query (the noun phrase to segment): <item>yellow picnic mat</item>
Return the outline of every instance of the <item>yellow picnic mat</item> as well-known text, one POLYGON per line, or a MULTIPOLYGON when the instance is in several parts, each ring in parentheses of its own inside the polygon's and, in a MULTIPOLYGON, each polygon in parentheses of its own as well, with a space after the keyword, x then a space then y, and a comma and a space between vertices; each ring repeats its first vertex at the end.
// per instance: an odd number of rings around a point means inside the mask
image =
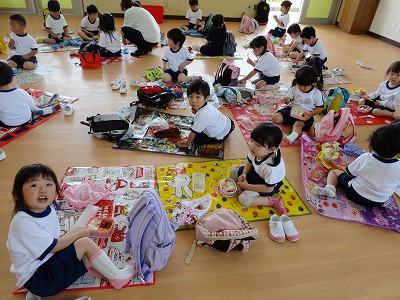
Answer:
MULTIPOLYGON (((156 174, 158 190, 162 201, 169 217, 180 201, 185 200, 197 199, 207 194, 211 196, 212 200, 210 211, 222 208, 229 208, 234 210, 241 214, 247 221, 256 221, 268 219, 276 212, 274 208, 265 206, 251 207, 243 207, 238 200, 238 196, 230 197, 226 197, 220 194, 219 189, 220 181, 225 178, 229 177, 229 173, 232 166, 244 164, 246 160, 242 159, 234 159, 230 160, 198 162, 189 162, 156 166, 156 174), (205 192, 197 192, 197 189, 192 179, 193 174, 204 174, 205 182, 205 192)), ((311 214, 310 211, 286 178, 285 178, 279 194, 282 198, 286 209, 290 216, 311 214)))

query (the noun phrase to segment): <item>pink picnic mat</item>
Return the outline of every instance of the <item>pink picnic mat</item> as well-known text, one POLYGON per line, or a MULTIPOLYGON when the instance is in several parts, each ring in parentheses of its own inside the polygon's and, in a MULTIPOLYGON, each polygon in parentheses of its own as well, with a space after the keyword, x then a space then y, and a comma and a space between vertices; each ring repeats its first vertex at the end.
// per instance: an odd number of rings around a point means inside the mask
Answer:
MULTIPOLYGON (((254 99, 250 99, 247 104, 244 104, 237 106, 230 105, 231 110, 239 126, 238 126, 248 144, 250 140, 250 133, 258 124, 266 122, 271 122, 271 117, 274 112, 278 109, 281 103, 281 99, 278 98, 277 101, 266 104, 261 104, 257 103, 254 99)), ((291 144, 282 139, 281 146, 298 146, 301 144, 298 138, 291 144)), ((276 124, 281 127, 284 134, 287 135, 291 133, 291 126, 276 124)))
MULTIPOLYGON (((356 204, 348 200, 341 189, 338 187, 336 197, 330 198, 323 196, 316 196, 311 191, 314 186, 326 186, 326 174, 319 180, 312 176, 317 172, 323 170, 323 166, 317 156, 320 150, 320 144, 310 139, 307 135, 303 134, 301 138, 301 164, 303 184, 305 189, 306 198, 320 214, 330 218, 347 221, 360 223, 395 230, 400 232, 400 212, 396 201, 392 196, 390 202, 384 207, 367 208, 356 204)), ((340 156, 341 163, 346 166, 365 151, 361 148, 350 142, 344 146, 340 156)))
POLYGON ((386 117, 380 117, 374 116, 370 113, 362 113, 357 110, 357 103, 353 101, 349 101, 348 106, 349 107, 354 118, 355 124, 358 125, 383 125, 392 123, 394 121, 392 118, 386 117))

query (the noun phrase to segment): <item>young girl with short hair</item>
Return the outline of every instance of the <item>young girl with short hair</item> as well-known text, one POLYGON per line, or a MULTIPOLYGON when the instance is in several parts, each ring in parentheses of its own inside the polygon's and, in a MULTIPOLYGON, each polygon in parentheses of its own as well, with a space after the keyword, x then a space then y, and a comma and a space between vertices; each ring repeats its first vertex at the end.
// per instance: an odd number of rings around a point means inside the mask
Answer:
POLYGON ((101 57, 106 57, 108 58, 113 57, 117 57, 121 55, 121 38, 119 34, 115 28, 115 22, 113 16, 109 13, 102 13, 99 17, 99 25, 100 35, 99 46, 101 47, 100 51, 101 57))
POLYGON ((396 109, 400 108, 400 61, 396 61, 390 65, 386 72, 386 80, 380 84, 377 90, 369 95, 365 95, 363 99, 359 100, 359 105, 363 105, 365 104, 373 108, 372 113, 375 116, 384 116, 393 118, 397 120, 400 116, 398 110, 396 113, 396 109))
POLYGON ((322 112, 324 104, 324 96, 321 85, 319 81, 318 72, 314 67, 305 65, 297 70, 291 86, 283 100, 287 106, 279 110, 272 115, 272 122, 278 124, 293 125, 291 134, 284 137, 287 142, 292 143, 300 136, 303 130, 309 131, 314 122, 314 116, 322 112), (291 115, 292 108, 298 108, 303 111, 302 120, 291 115))
POLYGON ((292 24, 288 27, 287 32, 290 36, 292 40, 290 44, 282 44, 283 48, 283 53, 293 59, 296 59, 298 56, 302 51, 304 47, 304 43, 300 35, 301 31, 299 24, 295 23, 293 24, 292 24))
POLYGON ((202 54, 208 56, 219 56, 223 55, 223 49, 225 40, 226 32, 226 26, 224 22, 224 17, 220 14, 214 14, 211 20, 212 24, 207 35, 205 44, 201 46, 199 45, 194 45, 193 49, 200 52, 202 54))
POLYGON ((259 79, 256 81, 255 86, 256 89, 261 89, 267 86, 272 86, 279 83, 280 77, 280 69, 279 62, 274 55, 269 52, 267 48, 267 39, 263 36, 257 36, 250 42, 250 46, 258 60, 253 61, 251 58, 246 59, 248 63, 255 68, 247 74, 243 79, 239 80, 239 84, 245 85, 247 80, 257 74, 259 75, 259 79))
POLYGON ((109 280, 114 289, 119 289, 130 281, 134 274, 134 268, 129 264, 123 269, 118 269, 103 250, 90 237, 89 229, 82 226, 75 226, 64 235, 60 236, 60 226, 56 210, 57 206, 55 199, 60 193, 60 186, 54 172, 50 167, 40 164, 31 164, 23 167, 19 170, 15 177, 12 193, 14 201, 13 217, 10 226, 6 245, 11 257, 12 264, 10 270, 17 276, 17 288, 24 286, 31 294, 42 297, 56 295, 68 287, 87 272, 89 268, 93 268, 109 280))
POLYGON ((367 207, 378 207, 384 205, 395 191, 400 181, 400 162, 397 157, 400 152, 400 126, 397 120, 392 124, 387 125, 377 128, 369 137, 369 152, 362 154, 355 160, 346 167, 346 171, 334 169, 328 173, 327 184, 323 187, 316 186, 312 190, 313 194, 331 197, 336 197, 336 186, 341 187, 348 199, 357 204, 367 207))

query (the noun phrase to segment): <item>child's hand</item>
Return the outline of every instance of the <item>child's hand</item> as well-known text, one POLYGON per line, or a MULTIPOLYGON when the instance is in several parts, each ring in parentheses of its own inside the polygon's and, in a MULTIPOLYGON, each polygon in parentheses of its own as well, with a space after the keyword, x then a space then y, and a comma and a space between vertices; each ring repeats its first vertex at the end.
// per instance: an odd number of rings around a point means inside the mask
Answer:
POLYGON ((380 104, 380 100, 376 100, 375 102, 374 100, 374 105, 377 106, 381 105, 380 104))
POLYGON ((245 181, 237 182, 237 186, 243 191, 249 188, 246 187, 248 187, 248 183, 247 180, 243 180, 245 181))
POLYGON ((28 54, 26 54, 22 56, 23 59, 28 60, 30 58, 28 54))
POLYGON ((15 47, 15 40, 10 37, 9 34, 6 34, 6 35, 9 39, 8 46, 10 49, 14 49, 15 47))
POLYGON ((289 97, 285 97, 284 96, 283 101, 285 104, 289 104, 290 102, 290 98, 289 97))
POLYGON ((77 234, 81 237, 90 237, 90 231, 87 227, 83 226, 82 226, 76 225, 78 226, 74 226, 67 232, 68 236, 70 234, 77 234))
POLYGON ((239 84, 246 84, 246 80, 241 79, 241 80, 238 81, 239 84))
POLYGON ((242 182, 246 181, 246 175, 244 174, 240 175, 238 178, 238 182, 242 182))

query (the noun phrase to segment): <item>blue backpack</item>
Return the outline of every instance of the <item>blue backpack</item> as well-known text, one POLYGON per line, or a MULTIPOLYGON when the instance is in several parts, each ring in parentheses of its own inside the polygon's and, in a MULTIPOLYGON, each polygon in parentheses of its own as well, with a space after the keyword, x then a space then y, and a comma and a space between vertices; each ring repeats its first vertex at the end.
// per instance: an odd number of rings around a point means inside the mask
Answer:
POLYGON ((150 189, 144 191, 137 199, 130 212, 128 218, 128 230, 126 234, 126 253, 131 252, 133 256, 138 278, 143 282, 150 282, 153 278, 153 271, 159 271, 165 266, 172 252, 176 240, 176 236, 175 232, 178 227, 177 223, 169 220, 156 190, 150 189))
POLYGON ((327 91, 325 95, 324 106, 324 112, 327 113, 331 110, 338 112, 340 108, 348 107, 347 106, 347 104, 349 100, 349 93, 345 88, 337 87, 332 87, 327 90, 327 91))
POLYGON ((225 42, 223 48, 224 55, 228 56, 232 56, 235 54, 236 50, 237 43, 236 43, 234 35, 231 31, 226 31, 225 42))

